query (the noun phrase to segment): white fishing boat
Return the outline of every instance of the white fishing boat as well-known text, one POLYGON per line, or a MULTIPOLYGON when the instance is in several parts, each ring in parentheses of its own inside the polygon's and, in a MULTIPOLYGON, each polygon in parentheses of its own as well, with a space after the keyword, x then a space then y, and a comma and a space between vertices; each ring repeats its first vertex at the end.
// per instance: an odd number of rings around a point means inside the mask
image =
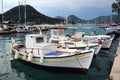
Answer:
POLYGON ((26 39, 25 43, 18 43, 13 40, 12 39, 12 43, 11 47, 12 45, 11 51, 13 51, 14 57, 14 59, 19 59, 23 61, 27 62, 31 64, 40 66, 44 67, 53 68, 58 68, 63 69, 61 68, 70 69, 77 69, 79 72, 79 70, 86 71, 88 70, 91 64, 93 57, 94 53, 94 49, 90 48, 91 49, 82 50, 84 49, 75 49, 61 48, 57 48, 54 44, 46 42, 45 36, 44 35, 36 34, 29 34, 31 35, 26 35, 26 39))
MULTIPOLYGON (((91 32, 90 30, 90 35, 86 35, 84 32, 80 32, 76 33, 78 35, 76 36, 78 39, 83 37, 89 41, 87 42, 100 43, 101 44, 101 48, 110 48, 112 42, 115 36, 113 33, 113 35, 109 35, 101 34, 103 35, 96 34, 96 30, 95 32, 94 28, 90 27, 92 30, 91 32), (79 35, 80 35, 80 36, 79 37, 79 35)), ((88 28, 89 28, 89 27, 88 26, 88 28)), ((84 29, 85 29, 85 28, 84 27, 84 29)), ((98 27, 98 29, 99 29, 99 28, 98 27)))
POLYGON ((15 27, 17 33, 23 33, 27 32, 25 26, 21 25, 19 25, 15 27))
POLYGON ((108 35, 100 35, 88 36, 83 36, 87 38, 89 38, 87 39, 91 42, 98 42, 98 40, 101 40, 102 42, 102 47, 100 48, 110 48, 110 47, 115 35, 113 34, 112 36, 108 35))
POLYGON ((105 30, 107 35, 108 34, 114 32, 118 30, 118 25, 114 23, 110 25, 110 24, 105 25, 100 28, 106 29, 105 30))
POLYGON ((1 20, 2 20, 0 26, 0 34, 3 34, 10 33, 11 28, 7 25, 5 24, 10 22, 8 21, 4 21, 4 16, 3 12, 4 14, 3 9, 3 0, 1 0, 1 11, 2 9, 1 20))
POLYGON ((26 20, 26 0, 25 0, 24 4, 25 2, 24 9, 24 17, 25 21, 24 19, 24 24, 20 24, 21 20, 21 13, 20 9, 21 11, 21 6, 22 6, 24 5, 20 5, 20 0, 19 3, 19 18, 18 23, 20 23, 16 26, 15 27, 17 33, 23 33, 30 32, 28 25, 25 23, 27 23, 26 20))
POLYGON ((86 47, 89 48, 94 48, 95 50, 95 54, 98 54, 99 50, 100 52, 101 46, 102 44, 95 43, 91 42, 88 42, 88 40, 81 36, 84 34, 77 34, 77 32, 74 36, 74 37, 65 36, 64 33, 64 29, 62 28, 58 28, 56 29, 51 29, 51 36, 49 40, 49 42, 56 44, 58 47, 62 47, 65 48, 66 47, 70 49, 82 49, 80 48, 85 49, 86 47), (79 37, 81 38, 78 38, 79 37))

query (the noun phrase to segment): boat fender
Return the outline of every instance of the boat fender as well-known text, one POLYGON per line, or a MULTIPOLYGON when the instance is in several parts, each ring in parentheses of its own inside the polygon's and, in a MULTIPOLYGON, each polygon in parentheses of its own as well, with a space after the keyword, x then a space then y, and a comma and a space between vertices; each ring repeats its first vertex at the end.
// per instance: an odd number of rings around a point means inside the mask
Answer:
POLYGON ((28 60, 26 61, 31 61, 33 58, 33 53, 29 53, 28 56, 28 60))
POLYGON ((63 47, 62 46, 59 42, 57 45, 57 48, 63 47))
POLYGON ((15 57, 13 58, 18 59, 19 55, 19 52, 17 51, 15 51, 15 57))
POLYGON ((90 49, 88 45, 85 49, 85 50, 89 50, 90 49))
POLYGON ((78 50, 74 52, 76 53, 74 54, 77 54, 82 53, 80 52, 82 51, 78 50))
POLYGON ((10 52, 12 55, 13 51, 13 44, 11 42, 10 48, 10 52))
POLYGON ((69 49, 69 47, 67 46, 64 48, 69 49))
POLYGON ((98 44, 100 44, 101 46, 102 42, 99 38, 98 40, 98 44))
POLYGON ((42 53, 42 49, 40 52, 40 64, 42 64, 44 59, 44 54, 42 53))
POLYGON ((11 42, 10 47, 10 60, 11 62, 14 58, 13 49, 13 44, 11 42))
POLYGON ((26 52, 23 56, 23 60, 26 60, 27 54, 26 56, 26 52))

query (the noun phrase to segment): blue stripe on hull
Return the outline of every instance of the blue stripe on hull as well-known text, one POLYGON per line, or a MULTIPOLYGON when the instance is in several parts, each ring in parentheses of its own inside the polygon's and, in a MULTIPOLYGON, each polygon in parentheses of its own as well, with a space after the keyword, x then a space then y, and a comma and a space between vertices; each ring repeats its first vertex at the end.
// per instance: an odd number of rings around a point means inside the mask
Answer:
MULTIPOLYGON (((46 56, 43 58, 47 59, 60 58, 64 58, 77 56, 90 53, 93 51, 88 51, 90 52, 79 53, 72 55, 66 56, 54 57, 46 57, 46 56)), ((41 58, 39 57, 35 57, 35 56, 32 58, 41 58)))

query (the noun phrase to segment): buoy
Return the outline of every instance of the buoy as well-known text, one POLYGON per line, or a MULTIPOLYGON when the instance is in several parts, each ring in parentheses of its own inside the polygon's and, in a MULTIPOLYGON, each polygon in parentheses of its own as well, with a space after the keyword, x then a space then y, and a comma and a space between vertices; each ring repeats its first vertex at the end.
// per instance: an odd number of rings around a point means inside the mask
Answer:
POLYGON ((31 61, 33 58, 33 53, 29 53, 28 56, 28 60, 26 61, 31 61))
POLYGON ((19 55, 19 52, 17 51, 15 51, 15 57, 13 58, 18 59, 19 55))

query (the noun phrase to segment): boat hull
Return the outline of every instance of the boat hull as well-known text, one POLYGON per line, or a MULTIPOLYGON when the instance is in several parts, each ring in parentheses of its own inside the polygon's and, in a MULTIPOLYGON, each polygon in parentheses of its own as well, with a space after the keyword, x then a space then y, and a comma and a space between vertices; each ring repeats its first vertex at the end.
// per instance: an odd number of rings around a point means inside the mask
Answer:
POLYGON ((68 72, 77 73, 87 73, 88 71, 88 69, 82 68, 73 68, 59 67, 52 67, 54 66, 50 67, 52 66, 47 66, 35 64, 21 59, 19 59, 17 60, 27 66, 36 68, 47 71, 53 72, 57 73, 55 72, 62 73, 60 72, 65 73, 70 73, 68 72))
POLYGON ((101 49, 102 48, 110 48, 112 41, 113 40, 111 40, 103 42, 101 49))
MULTIPOLYGON (((33 59, 30 61, 26 60, 28 59, 28 55, 26 58, 27 59, 23 59, 24 56, 23 53, 19 52, 20 53, 18 59, 22 59, 21 60, 26 62, 29 63, 39 66, 47 67, 52 68, 59 68, 57 69, 61 68, 61 69, 65 68, 66 70, 66 68, 76 70, 77 69, 79 71, 87 71, 89 68, 93 58, 94 53, 94 49, 92 49, 85 52, 79 53, 78 53, 74 55, 66 56, 52 57, 46 55, 41 63, 40 59, 41 61, 41 57, 37 56, 33 56, 33 59)), ((16 54, 14 51, 14 56, 16 54)))
POLYGON ((116 35, 112 35, 112 37, 108 40, 103 41, 102 47, 100 48, 110 48, 111 46, 111 44, 115 36, 116 35))
POLYGON ((45 58, 43 63, 40 63, 40 58, 34 58, 31 63, 32 63, 45 66, 61 67, 72 68, 84 68, 89 69, 89 66, 91 63, 94 52, 93 54, 91 50, 90 52, 85 54, 72 56, 70 57, 63 57, 55 58, 57 57, 52 58, 54 57, 50 58, 45 58))

